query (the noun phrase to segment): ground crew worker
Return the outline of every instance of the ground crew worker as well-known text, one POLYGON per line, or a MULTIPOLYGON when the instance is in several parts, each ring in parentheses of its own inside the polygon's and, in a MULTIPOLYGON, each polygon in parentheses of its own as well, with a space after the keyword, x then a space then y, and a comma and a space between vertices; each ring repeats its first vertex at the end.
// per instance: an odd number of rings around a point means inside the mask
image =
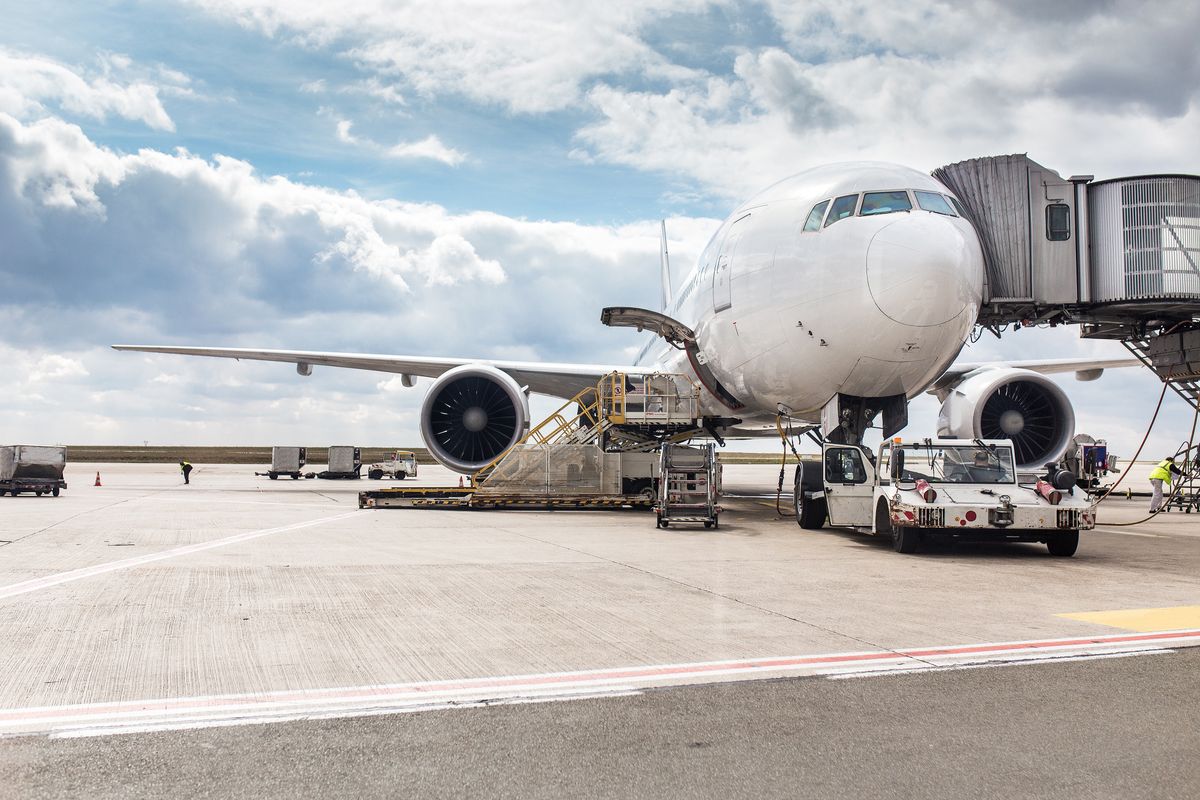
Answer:
POLYGON ((190 474, 193 468, 193 466, 187 461, 186 460, 179 462, 184 479, 185 484, 190 484, 190 474))
POLYGON ((1183 471, 1174 464, 1174 457, 1167 457, 1152 470, 1149 477, 1153 490, 1150 512, 1157 513, 1163 505, 1163 484, 1166 483, 1169 489, 1172 479, 1172 474, 1182 475, 1183 471))

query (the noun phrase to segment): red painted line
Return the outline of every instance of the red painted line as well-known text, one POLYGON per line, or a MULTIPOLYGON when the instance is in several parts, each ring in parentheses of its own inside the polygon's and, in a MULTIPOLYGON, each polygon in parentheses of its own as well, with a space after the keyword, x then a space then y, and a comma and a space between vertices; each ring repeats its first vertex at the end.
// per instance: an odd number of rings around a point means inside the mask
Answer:
POLYGON ((1200 640, 1200 630, 1180 631, 942 647, 903 650, 755 659, 589 671, 372 686, 287 691, 272 693, 157 699, 19 709, 0 711, 0 721, 27 722, 60 717, 131 713, 179 709, 185 711, 233 705, 268 706, 282 703, 325 700, 335 702, 374 697, 416 696, 447 692, 529 687, 533 688, 584 683, 609 682, 641 678, 683 678, 727 671, 753 671, 807 666, 847 664, 932 657, 1045 650, 1093 645, 1113 645, 1171 640, 1200 640))

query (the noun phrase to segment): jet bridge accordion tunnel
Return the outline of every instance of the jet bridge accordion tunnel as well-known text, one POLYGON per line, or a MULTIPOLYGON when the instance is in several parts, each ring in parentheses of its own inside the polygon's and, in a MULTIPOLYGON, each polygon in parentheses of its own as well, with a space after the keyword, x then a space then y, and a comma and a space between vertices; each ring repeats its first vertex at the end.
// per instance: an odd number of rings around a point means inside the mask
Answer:
POLYGON ((956 194, 980 237, 985 261, 985 286, 979 324, 999 334, 1010 324, 1080 324, 1083 337, 1119 340, 1194 406, 1200 399, 1200 228, 1200 176, 1183 174, 1146 175, 1097 181, 1090 174, 1065 178, 1021 154, 973 159, 941 167, 932 174, 956 194))

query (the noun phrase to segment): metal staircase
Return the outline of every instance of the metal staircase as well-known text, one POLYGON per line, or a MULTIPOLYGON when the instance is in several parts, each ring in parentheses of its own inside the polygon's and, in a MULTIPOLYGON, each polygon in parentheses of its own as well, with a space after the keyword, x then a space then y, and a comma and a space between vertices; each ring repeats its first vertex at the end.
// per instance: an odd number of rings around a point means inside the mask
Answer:
POLYGON ((1200 405, 1200 327, 1181 332, 1172 332, 1150 336, 1138 336, 1122 339, 1122 344, 1136 357, 1194 409, 1200 405))
POLYGON ((590 447, 602 452, 644 452, 656 449, 664 442, 695 434, 699 419, 699 388, 686 376, 675 374, 628 375, 616 371, 604 376, 596 387, 583 390, 566 402, 512 446, 471 476, 474 485, 481 486, 515 455, 535 449, 548 457, 553 450, 565 452, 582 447, 590 447))

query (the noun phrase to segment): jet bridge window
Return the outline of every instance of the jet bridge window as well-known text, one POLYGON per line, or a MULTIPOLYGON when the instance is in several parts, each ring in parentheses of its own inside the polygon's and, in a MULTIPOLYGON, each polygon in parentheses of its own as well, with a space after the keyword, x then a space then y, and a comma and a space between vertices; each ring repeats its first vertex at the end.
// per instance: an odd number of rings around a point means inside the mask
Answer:
POLYGON ((921 209, 934 213, 952 216, 956 216, 946 197, 936 192, 915 190, 914 192, 918 204, 921 209))
POLYGON ((887 192, 869 192, 864 194, 862 207, 859 213, 864 216, 912 210, 912 204, 906 191, 889 191, 887 192))
POLYGON ((818 231, 821 226, 821 221, 830 202, 829 200, 824 200, 813 207, 803 227, 803 231, 807 232, 818 231))
POLYGON ((1070 205, 1061 203, 1047 205, 1046 212, 1046 236, 1049 241, 1065 241, 1070 239, 1070 205))
POLYGON ((838 198, 834 200, 828 217, 825 222, 825 227, 829 226, 835 222, 853 215, 858 202, 858 195, 846 195, 838 198))

